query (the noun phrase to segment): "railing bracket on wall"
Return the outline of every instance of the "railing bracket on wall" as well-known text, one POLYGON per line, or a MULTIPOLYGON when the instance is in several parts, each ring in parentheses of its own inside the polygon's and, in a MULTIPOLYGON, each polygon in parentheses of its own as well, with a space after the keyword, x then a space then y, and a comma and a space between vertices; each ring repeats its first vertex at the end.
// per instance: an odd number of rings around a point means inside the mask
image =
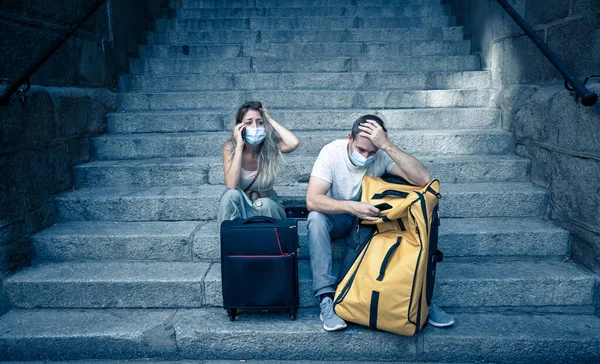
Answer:
MULTIPOLYGON (((570 91, 573 96, 574 93, 575 97, 575 102, 578 103, 579 101, 579 94, 575 92, 576 90, 570 86, 570 85, 566 79, 564 82, 564 84, 566 89, 570 91)), ((585 79, 582 84, 585 86, 589 80, 593 78, 597 78, 600 79, 600 74, 596 75, 591 75, 585 78, 585 79)))
MULTIPOLYGON (((15 92, 16 92, 18 96, 20 101, 24 104, 26 100, 26 96, 25 93, 30 90, 31 86, 30 80, 28 78, 25 82, 26 86, 25 88, 22 87, 17 89, 15 92)), ((7 78, 0 78, 0 83, 5 83, 10 84, 11 80, 7 78)))
POLYGON ((562 75, 564 79, 566 89, 577 94, 576 101, 579 102, 579 97, 583 106, 592 106, 598 101, 598 95, 590 91, 584 86, 588 79, 596 76, 589 76, 583 84, 579 81, 567 67, 562 60, 541 38, 532 28, 516 11, 508 2, 507 0, 496 0, 513 19, 517 24, 534 43, 544 55, 562 75))
POLYGON ((104 4, 107 0, 94 0, 94 2, 80 19, 70 28, 69 32, 63 35, 48 45, 40 57, 30 64, 25 71, 12 81, 9 82, 9 86, 0 93, 0 106, 8 105, 10 97, 15 93, 18 93, 22 102, 24 102, 25 97, 25 93, 29 88, 29 80, 32 74, 38 70, 57 50, 60 47, 82 26, 85 21, 91 17, 100 6, 104 4), (23 90, 20 86, 27 83, 28 87, 23 90))

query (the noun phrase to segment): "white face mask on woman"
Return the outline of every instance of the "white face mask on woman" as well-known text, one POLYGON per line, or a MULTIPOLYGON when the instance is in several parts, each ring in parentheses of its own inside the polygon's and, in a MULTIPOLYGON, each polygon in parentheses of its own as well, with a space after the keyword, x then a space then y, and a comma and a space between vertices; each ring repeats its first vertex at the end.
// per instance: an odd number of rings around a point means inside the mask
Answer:
POLYGON ((264 140, 266 136, 266 132, 265 128, 245 128, 245 141, 254 146, 258 145, 264 140))

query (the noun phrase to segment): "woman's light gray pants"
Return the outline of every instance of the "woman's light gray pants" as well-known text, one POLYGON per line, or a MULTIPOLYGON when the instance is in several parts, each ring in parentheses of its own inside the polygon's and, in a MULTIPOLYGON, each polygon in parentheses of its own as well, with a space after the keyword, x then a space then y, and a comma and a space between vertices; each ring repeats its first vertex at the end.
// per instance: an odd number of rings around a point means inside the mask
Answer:
POLYGON ((255 216, 265 216, 282 219, 286 217, 285 210, 282 204, 277 201, 277 194, 274 193, 267 197, 257 199, 253 201, 249 199, 245 193, 239 189, 227 190, 221 197, 218 215, 218 227, 224 220, 245 219, 255 216))

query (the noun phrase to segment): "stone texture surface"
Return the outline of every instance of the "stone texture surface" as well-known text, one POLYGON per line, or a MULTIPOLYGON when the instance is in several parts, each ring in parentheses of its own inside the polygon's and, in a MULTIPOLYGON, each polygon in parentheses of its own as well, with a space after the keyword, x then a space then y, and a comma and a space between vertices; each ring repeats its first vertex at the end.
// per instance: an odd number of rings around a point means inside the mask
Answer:
MULTIPOLYGON (((225 190, 224 186, 213 186, 203 185, 199 186, 114 187, 84 188, 59 195, 55 201, 59 217, 63 221, 159 221, 163 220, 174 221, 209 220, 216 219, 218 204, 221 193, 225 190)), ((440 203, 441 217, 539 217, 544 216, 546 204, 546 191, 528 183, 507 182, 498 183, 449 184, 443 189, 444 198, 440 203)), ((281 203, 288 205, 304 205, 306 193, 306 183, 292 186, 278 186, 277 191, 281 203)))
MULTIPOLYGON (((221 158, 199 157, 185 158, 153 159, 137 160, 95 161, 74 167, 75 183, 78 187, 126 186, 197 185, 203 184, 222 185, 224 173, 221 158)), ((510 156, 493 156, 450 156, 444 157, 416 156, 428 169, 431 175, 443 183, 500 182, 508 181, 515 182, 524 182, 529 180, 528 169, 530 165, 528 159, 510 156)), ((276 182, 277 185, 292 185, 308 181, 316 157, 298 157, 291 155, 284 159, 282 171, 276 182)))
MULTIPOLYGON (((382 118, 388 128, 402 130, 455 129, 490 129, 497 128, 500 124, 500 111, 490 108, 428 108, 406 109, 382 109, 378 110, 362 109, 273 109, 265 103, 270 109, 270 113, 278 122, 295 131, 330 130, 336 129, 343 130, 350 130, 353 122, 359 117, 365 114, 374 114, 382 118)), ((158 133, 201 132, 231 130, 235 119, 235 110, 209 111, 199 109, 197 110, 176 110, 142 111, 112 113, 108 115, 108 129, 111 134, 158 133)))
POLYGON ((193 237, 200 224, 196 222, 159 222, 137 223, 102 222, 69 222, 62 224, 58 224, 35 235, 31 238, 36 254, 37 261, 106 261, 110 260, 119 261, 149 260, 166 261, 192 261, 192 243, 193 237))
POLYGON ((121 308, 135 307, 142 308, 150 308, 203 307, 204 301, 203 279, 209 267, 209 263, 199 262, 93 262, 82 263, 70 262, 68 263, 50 263, 26 268, 4 281, 4 287, 14 306, 25 308, 45 307, 82 308, 104 308, 108 307, 121 308))
POLYGON ((164 310, 14 310, 0 319, 4 328, 0 346, 0 356, 5 360, 39 360, 56 359, 60 360, 120 358, 174 357, 177 351, 173 326, 168 322, 175 312, 164 310))
MULTIPOLYGON (((126 58, 125 54, 144 39, 146 21, 157 16, 160 11, 160 0, 153 0, 144 2, 111 4, 110 10, 104 5, 83 25, 81 30, 68 40, 32 77, 32 82, 39 85, 97 87, 115 87, 117 73, 126 70, 126 58)), ((45 51, 47 47, 69 30, 71 26, 82 16, 89 7, 88 3, 70 0, 51 1, 29 0, 21 4, 11 1, 0 3, 0 10, 3 15, 0 24, 0 31, 3 35, 2 48, 7 51, 0 54, 0 74, 4 77, 15 78, 22 72, 45 51)))
POLYGON ((239 42, 243 44, 252 43, 283 43, 342 42, 377 42, 383 39, 392 42, 427 41, 438 41, 442 40, 453 41, 463 40, 462 27, 446 27, 442 28, 433 28, 363 29, 330 30, 326 32, 315 30, 271 30, 251 31, 227 30, 180 33, 174 32, 149 32, 147 36, 148 44, 172 44, 179 45, 189 43, 199 44, 206 43, 235 43, 239 42))
MULTIPOLYGON (((79 82, 100 83, 130 59, 131 74, 120 77, 120 112, 108 115, 108 135, 92 139, 91 162, 74 168, 78 190, 60 195, 55 201, 61 223, 18 244, 0 246, 0 256, 35 245, 38 262, 1 282, 10 296, 0 296, 0 312, 12 305, 44 308, 14 309, 0 321, 0 358, 52 360, 111 358, 172 359, 311 359, 411 361, 440 360, 480 362, 594 362, 598 356, 598 318, 592 314, 599 301, 600 279, 566 258, 573 240, 573 258, 579 261, 595 262, 595 226, 581 221, 582 214, 565 215, 561 205, 593 207, 596 199, 558 197, 552 186, 567 186, 568 179, 555 177, 555 170, 584 171, 596 180, 594 146, 561 127, 523 125, 528 120, 570 117, 562 102, 540 102, 545 112, 535 114, 534 100, 559 100, 545 87, 506 89, 506 82, 540 82, 554 77, 496 3, 471 1, 471 15, 480 18, 456 27, 454 19, 438 1, 394 0, 172 0, 163 17, 180 19, 159 21, 138 53, 119 42, 131 38, 116 34, 94 34, 114 41, 77 41, 74 56, 94 60, 76 65, 79 82), (284 204, 303 204, 310 166, 321 146, 334 139, 345 138, 349 124, 359 113, 376 112, 387 119, 392 141, 422 159, 442 184, 440 247, 447 254, 438 271, 437 299, 458 318, 455 326, 444 331, 427 329, 417 337, 405 338, 352 326, 345 332, 325 335, 314 310, 300 312, 299 321, 289 322, 287 315, 243 313, 235 323, 228 322, 222 308, 189 310, 194 307, 220 306, 219 241, 214 217, 222 185, 221 147, 230 134, 233 112, 245 98, 258 98, 277 113, 275 118, 298 133, 303 146, 293 155, 277 190, 284 204), (577 147, 577 163, 558 157, 530 133, 558 145, 577 147), (572 240, 567 232, 544 219, 548 214, 573 233, 572 240), (516 139, 518 154, 538 158, 533 164, 513 154, 516 139), (62 315, 80 316, 81 328, 62 315), (473 39, 470 56, 463 34, 473 39), (57 314, 50 307, 75 307, 57 314), (473 32, 473 27, 487 27, 483 32, 473 32), (130 307, 153 307, 138 312, 130 307), (530 176, 541 188, 527 182, 530 176), (103 72, 92 72, 99 64, 103 72)), ((573 35, 572 19, 563 22, 564 3, 554 2, 532 10, 535 1, 511 1, 525 16, 558 20, 535 28, 550 41, 584 47, 586 34, 573 35)), ((318 305, 312 294, 305 223, 300 223, 300 287, 302 307, 318 305)), ((53 126, 45 125, 27 140, 36 142, 64 134, 70 139, 89 131, 77 121, 53 126)), ((18 223, 9 221, 1 236, 13 236, 35 221, 52 222, 43 209, 18 223)), ((125 14, 135 6, 113 2, 114 22, 121 32, 136 32, 136 19, 127 25, 125 14)), ((61 186, 71 183, 70 168, 42 167, 39 175, 59 174, 61 186)), ((69 112, 90 120, 93 128, 105 125, 68 101, 57 102, 69 112)), ((568 7, 593 28, 597 21, 581 14, 582 2, 573 0, 568 7)), ((595 44, 590 45, 579 73, 594 65, 595 44)), ((576 126, 595 138, 595 130, 577 120, 576 126)), ((594 182, 584 178, 572 184, 578 189, 594 182)), ((9 6, 17 12, 28 6, 10 1, 9 6)), ((335 243, 334 254, 339 259, 342 246, 335 243)))
POLYGON ((406 6, 394 6, 380 7, 374 6, 336 7, 332 6, 326 7, 288 7, 266 8, 204 8, 206 9, 183 8, 177 9, 175 15, 179 19, 194 19, 231 18, 264 17, 325 17, 354 16, 375 17, 396 16, 401 17, 416 16, 443 15, 447 13, 446 9, 442 7, 432 7, 416 5, 410 5, 406 6))
MULTIPOLYGON (((543 87, 527 91, 526 95, 511 112, 512 119, 511 128, 515 130, 517 141, 517 152, 532 158, 532 181, 549 189, 549 203, 550 217, 579 236, 573 247, 575 255, 590 268, 596 271, 600 270, 598 250, 600 246, 598 222, 599 191, 597 187, 600 176, 600 152, 598 141, 600 137, 600 114, 598 105, 588 108, 575 104, 571 97, 558 86, 543 87)), ((591 85, 590 89, 597 93, 600 89, 597 85, 591 85)), ((520 94, 517 90, 512 94, 520 94)))
MULTIPOLYGON (((507 257, 517 257, 568 256, 571 250, 571 239, 568 232, 546 221, 532 218, 497 218, 463 218, 457 219, 451 218, 443 219, 439 234, 439 247, 447 258, 458 257, 476 257, 493 256, 498 258, 507 257)), ((203 225, 194 236, 193 254, 195 259, 201 260, 220 261, 219 231, 216 224, 211 222, 203 225)), ((309 259, 309 250, 306 221, 299 221, 299 259, 309 259)), ((342 241, 333 241, 333 259, 342 259, 345 246, 342 241)))
MULTIPOLYGON (((228 132, 217 132, 213 133, 185 133, 110 135, 93 138, 91 150, 93 158, 100 160, 189 157, 207 157, 221 154, 223 145, 232 135, 228 132)), ((471 155, 475 154, 492 155, 505 154, 512 150, 514 145, 513 134, 496 129, 479 130, 475 129, 469 130, 421 130, 389 131, 390 140, 408 153, 418 155, 471 155)), ((347 131, 324 131, 317 134, 310 132, 300 131, 295 133, 302 142, 299 148, 294 152, 294 156, 317 156, 322 147, 334 140, 347 138, 347 131)))
MULTIPOLYGON (((532 159, 532 182, 549 189, 549 216, 577 236, 573 246, 573 255, 590 269, 600 271, 598 250, 600 246, 597 213, 599 203, 597 185, 599 170, 600 113, 597 105, 589 108, 576 104, 571 96, 563 88, 560 75, 541 54, 535 45, 518 30, 511 31, 515 26, 503 12, 489 11, 493 7, 501 8, 484 1, 475 0, 467 2, 451 1, 452 11, 464 25, 467 36, 472 35, 473 49, 480 50, 483 62, 492 72, 493 85, 501 89, 498 105, 502 107, 504 127, 515 132, 518 153, 532 159), (488 24, 495 23, 494 30, 490 30, 488 24)), ((600 60, 600 43, 598 35, 599 8, 596 2, 584 0, 575 0, 570 2, 529 0, 511 2, 519 13, 524 15, 538 33, 561 58, 569 69, 580 79, 588 75, 597 73, 597 66, 600 60)), ((591 81, 588 86, 592 92, 600 90, 595 82, 591 81)))
POLYGON ((479 362, 490 360, 501 363, 525 363, 529 357, 537 361, 562 363, 593 360, 599 356, 600 321, 592 315, 539 315, 461 314, 454 328, 442 330, 429 327, 416 337, 404 337, 351 325, 346 331, 333 334, 323 331, 318 321, 316 310, 300 310, 297 321, 290 321, 288 315, 273 313, 264 314, 258 313, 241 314, 234 324, 229 322, 223 309, 201 309, 197 310, 86 310, 47 311, 35 310, 17 310, 2 318, 3 326, 10 328, 10 333, 4 333, 0 336, 3 358, 10 360, 42 360, 52 356, 64 360, 109 357, 115 359, 155 358, 145 361, 154 364, 159 360, 172 359, 207 360, 206 364, 225 364, 242 359, 262 363, 261 359, 278 360, 314 360, 325 361, 382 360, 399 362, 430 361, 447 361, 450 357, 460 362, 479 362), (40 322, 36 335, 32 335, 32 327, 22 326, 22 322, 40 322), (314 349, 309 351, 297 350, 300 345, 307 345, 314 349), (510 332, 505 331, 506 326, 513 328, 510 332), (545 350, 539 351, 534 349, 541 346, 545 350), (470 350, 474 344, 479 350, 470 350), (212 361, 216 358, 229 361, 212 361), (484 355, 491 350, 490 357, 484 355))
POLYGON ((154 93, 145 94, 141 93, 131 93, 119 95, 119 106, 124 109, 131 110, 176 110, 199 109, 235 109, 244 102, 250 100, 260 100, 272 108, 293 108, 305 109, 309 108, 330 109, 349 107, 360 108, 407 108, 428 107, 432 108, 441 107, 484 107, 489 105, 489 90, 458 90, 406 90, 390 92, 380 91, 309 91, 291 90, 283 94, 279 91, 222 91, 154 93))
POLYGON ((0 170, 2 170, 2 180, 0 190, 0 271, 5 271, 27 264, 31 257, 31 252, 26 238, 31 234, 50 225, 54 218, 51 200, 55 194, 71 188, 73 183, 71 172, 71 166, 87 161, 89 157, 89 147, 88 138, 105 130, 105 113, 115 109, 115 98, 112 93, 101 89, 57 88, 34 87, 28 92, 27 103, 23 105, 15 100, 3 109, 0 115, 0 170))

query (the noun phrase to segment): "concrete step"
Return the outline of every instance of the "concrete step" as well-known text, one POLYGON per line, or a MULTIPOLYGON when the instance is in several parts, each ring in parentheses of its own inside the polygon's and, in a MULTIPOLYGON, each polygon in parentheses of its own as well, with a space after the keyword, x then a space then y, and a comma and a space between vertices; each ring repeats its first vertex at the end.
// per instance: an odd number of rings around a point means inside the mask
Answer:
POLYGON ((300 59, 326 57, 394 57, 440 55, 446 55, 450 56, 470 54, 471 45, 470 41, 448 42, 428 42, 413 42, 391 43, 387 42, 373 43, 342 43, 332 42, 297 44, 291 43, 259 43, 240 45, 229 44, 189 45, 180 46, 172 45, 148 45, 139 47, 139 57, 144 58, 224 58, 247 57, 268 57, 300 59))
POLYGON ((286 0, 284 3, 279 0, 171 0, 171 6, 175 8, 201 8, 199 9, 212 8, 269 8, 292 7, 338 7, 343 6, 347 7, 354 6, 402 6, 417 5, 440 6, 439 0, 403 0, 399 1, 389 0, 286 0))
POLYGON ((326 32, 318 30, 300 30, 296 29, 278 30, 243 31, 237 30, 228 30, 193 32, 148 32, 147 37, 148 44, 175 44, 180 45, 224 43, 242 44, 263 43, 291 43, 334 42, 403 42, 426 41, 460 41, 464 38, 462 25, 453 27, 431 28, 398 28, 394 29, 386 28, 370 28, 335 30, 331 29, 326 32))
POLYGON ((130 59, 130 74, 163 75, 231 73, 234 71, 239 74, 254 73, 277 73, 288 72, 299 73, 380 72, 404 73, 409 74, 431 72, 446 72, 481 71, 479 55, 465 55, 461 56, 445 56, 385 57, 327 57, 304 59, 298 59, 263 57, 241 57, 225 59, 198 58, 194 59, 130 59))
MULTIPOLYGON (((57 224, 33 236, 31 240, 36 253, 37 262, 98 261, 141 261, 145 260, 166 261, 207 261, 218 262, 220 258, 219 230, 216 222, 111 222, 69 222, 57 224)), ((439 233, 439 249, 443 251, 446 260, 456 257, 481 257, 501 259, 505 257, 564 257, 570 253, 570 237, 568 232, 547 221, 535 218, 470 218, 456 219, 448 218, 442 220, 439 233)), ((299 220, 300 259, 309 259, 309 254, 305 220, 299 220)), ((333 248, 334 259, 342 260, 345 244, 340 241, 334 241, 333 248)))
POLYGON ((438 361, 516 363, 559 363, 592 362, 600 360, 600 319, 594 315, 546 314, 456 313, 456 325, 447 329, 426 328, 416 336, 404 337, 351 324, 347 330, 333 334, 323 330, 316 309, 301 309, 295 321, 291 321, 286 313, 243 313, 233 322, 229 322, 225 310, 217 308, 167 310, 103 309, 98 310, 52 309, 13 310, 0 319, 3 329, 0 333, 0 354, 4 360, 78 360, 107 359, 204 360, 213 364, 225 364, 214 359, 230 360, 227 364, 247 360, 250 364, 263 359, 278 360, 267 364, 286 363, 279 360, 290 360, 299 364, 304 360, 319 360, 318 364, 331 360, 336 364, 356 360, 405 362, 438 361))
MULTIPOLYGON (((297 131, 330 130, 334 129, 349 130, 354 120, 362 115, 375 113, 384 119, 389 130, 400 129, 404 130, 445 129, 485 129, 496 128, 500 126, 500 110, 492 108, 432 108, 410 109, 382 109, 374 111, 370 109, 340 109, 320 110, 272 109, 265 103, 276 120, 292 130, 297 131)), ((109 133, 114 134, 137 133, 194 132, 231 130, 235 117, 236 107, 225 110, 206 111, 200 110, 186 110, 182 111, 174 110, 121 112, 108 114, 107 120, 109 133)))
MULTIPOLYGON (((231 132, 206 132, 200 133, 129 134, 105 135, 91 138, 91 150, 92 158, 98 160, 135 159, 185 157, 213 157, 222 155, 222 149, 225 142, 231 138, 231 132)), ((393 131, 388 132, 390 140, 408 153, 416 155, 470 155, 474 154, 493 155, 512 153, 514 146, 514 135, 509 132, 497 129, 465 130, 448 130, 415 130, 393 131)), ((294 152, 293 156, 317 156, 322 147, 334 140, 347 138, 347 131, 321 131, 317 133, 309 131, 301 131, 295 132, 301 143, 300 147, 294 152)))
MULTIPOLYGON (((223 169, 221 157, 198 158, 178 158, 135 160, 120 160, 96 161, 79 165, 74 167, 75 185, 81 187, 136 186, 191 185, 196 186, 204 184, 223 185, 223 169)), ((455 156, 441 157, 417 156, 423 163, 434 177, 444 183, 468 183, 491 182, 525 182, 529 180, 529 173, 530 163, 528 159, 508 155, 504 156, 455 156)), ((277 179, 277 185, 290 185, 307 181, 316 157, 299 157, 291 155, 286 158, 284 167, 277 179)))
MULTIPOLYGON (((221 267, 219 263, 188 262, 67 262, 42 264, 26 268, 4 280, 4 290, 15 308, 177 308, 222 307, 221 267)), ((523 261, 445 262, 437 266, 436 283, 436 298, 441 306, 462 307, 519 307, 568 306, 593 311, 595 288, 595 276, 573 263, 564 263, 559 260, 533 260, 523 261)), ((310 261, 299 261, 300 307, 318 307, 318 300, 313 296, 310 261)))
POLYGON ((171 18, 184 19, 205 19, 238 18, 277 17, 339 17, 343 16, 350 17, 413 17, 436 16, 445 15, 449 14, 448 9, 442 6, 432 6, 408 5, 406 6, 360 6, 336 7, 332 6, 324 7, 282 7, 260 8, 256 7, 244 8, 235 8, 231 7, 225 8, 200 9, 187 8, 175 9, 171 13, 171 18))
POLYGON ((312 89, 319 90, 346 90, 350 89, 365 90, 388 90, 411 89, 417 90, 424 89, 484 89, 491 87, 491 79, 489 71, 471 71, 467 72, 429 72, 408 74, 394 73, 376 73, 356 72, 334 73, 258 73, 236 74, 206 74, 184 75, 122 75, 119 79, 119 87, 122 92, 162 92, 175 90, 179 91, 264 90, 312 89))
MULTIPOLYGON (((54 199, 60 221, 111 221, 115 222, 136 221, 177 221, 210 220, 216 219, 220 196, 226 187, 214 185, 195 186, 125 187, 106 187, 84 188, 61 194, 54 199)), ((546 191, 529 183, 505 182, 501 183, 446 184, 442 188, 443 199, 440 203, 441 217, 535 217, 544 215, 546 206, 546 191)), ((282 203, 287 206, 304 205, 306 193, 306 183, 295 186, 278 186, 276 190, 282 203)))
POLYGON ((439 0, 404 0, 400 1, 388 0, 287 0, 283 2, 280 0, 171 0, 171 7, 176 8, 199 8, 203 9, 210 8, 215 8, 219 9, 224 8, 265 8, 298 7, 353 7, 357 6, 361 7, 368 6, 408 6, 412 5, 435 6, 440 6, 439 0))
POLYGON ((154 22, 156 30, 162 32, 170 31, 181 32, 217 30, 287 30, 292 29, 301 30, 305 29, 322 30, 336 29, 340 30, 349 29, 394 28, 431 28, 455 26, 456 22, 455 17, 450 15, 436 15, 421 17, 372 17, 360 16, 356 17, 342 16, 336 17, 332 16, 326 17, 271 17, 241 18, 237 17, 214 19, 159 19, 154 22))
POLYGON ((386 91, 359 91, 287 90, 283 92, 278 90, 252 91, 216 91, 145 93, 124 93, 118 95, 118 105, 121 110, 173 110, 206 109, 237 109, 244 101, 259 100, 271 108, 319 109, 360 108, 386 108, 487 107, 492 93, 491 89, 454 89, 450 90, 408 90, 386 91))

